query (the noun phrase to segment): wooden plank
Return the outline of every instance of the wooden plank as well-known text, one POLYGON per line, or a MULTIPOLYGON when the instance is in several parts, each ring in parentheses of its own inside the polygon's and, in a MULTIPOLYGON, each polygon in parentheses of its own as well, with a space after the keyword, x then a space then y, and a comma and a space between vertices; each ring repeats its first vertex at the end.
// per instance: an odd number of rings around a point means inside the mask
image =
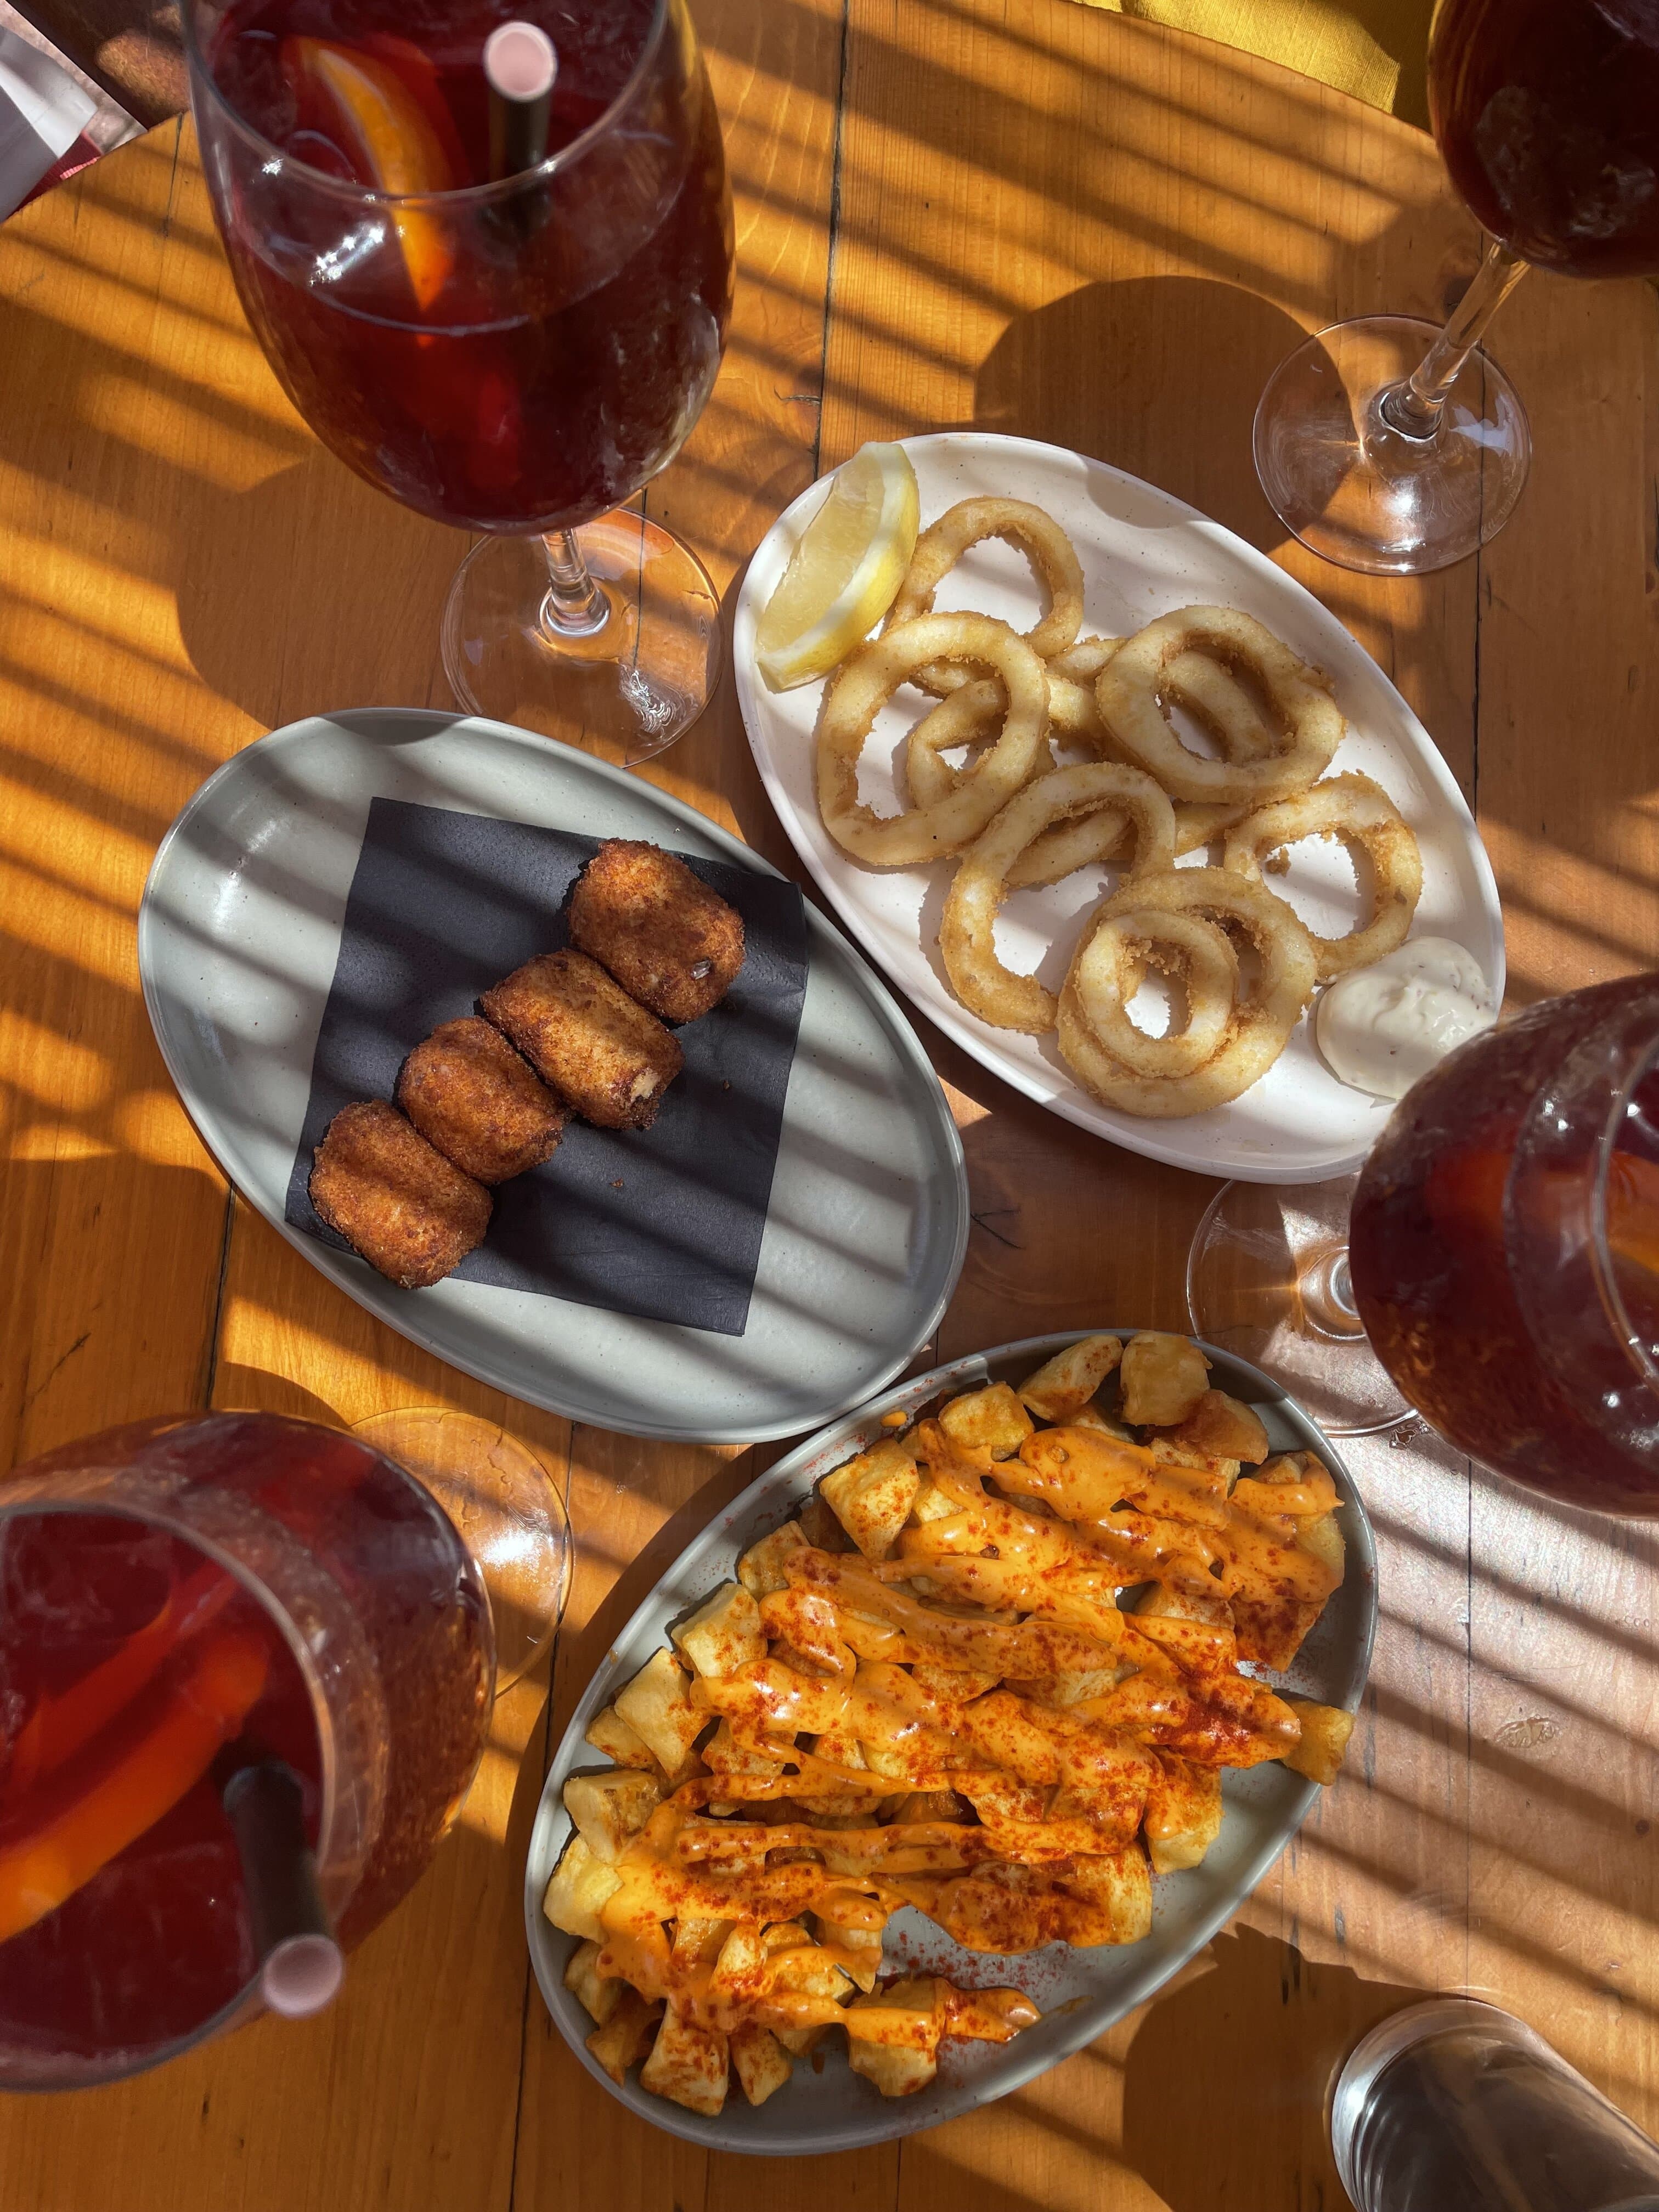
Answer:
POLYGON ((1659 295, 1646 283, 1585 285, 1534 273, 1494 325, 1491 348, 1516 381, 1531 416, 1535 450, 1530 481, 1513 521, 1481 556, 1479 813, 1504 898, 1512 998, 1521 1003, 1659 963, 1659 383, 1654 367, 1659 295))
MULTIPOLYGON (((1384 586, 1341 575, 1284 544, 1251 471, 1248 428, 1262 382, 1305 328, 1385 303, 1433 312, 1449 274, 1475 254, 1473 228, 1444 204, 1424 143, 1407 132, 1358 125, 1347 104, 1209 47, 1168 52, 1129 27, 1066 9, 975 5, 912 12, 874 0, 854 9, 826 412, 826 460, 872 435, 966 420, 1090 452, 1176 492, 1279 556, 1342 617, 1413 699, 1468 787, 1472 759, 1474 575, 1384 586)), ((1026 2091, 903 2144, 900 2200, 909 2212, 957 2203, 1136 2206, 1220 2202, 1218 2142, 1238 2145, 1224 2185, 1250 2204, 1282 2205, 1299 2174, 1326 2172, 1317 2094, 1285 2100, 1282 2083, 1312 2084, 1310 2055, 1328 2059, 1420 1976, 1432 1984, 1441 1917, 1413 1913, 1403 1943, 1398 1888, 1373 1864, 1376 1802, 1352 1784, 1321 1808, 1317 1826, 1269 1881, 1212 1965, 1026 2091), (1200 2077, 1233 2124, 1194 2130, 1188 2100, 1200 2077), (1334 1961, 1328 1972, 1301 1971, 1309 1951, 1334 1961)), ((1183 1326, 1185 1250, 1213 1185, 1092 1144, 929 1035, 929 1050, 960 1097, 975 1224, 966 1272, 941 1336, 945 1354, 1041 1328, 1113 1321, 1183 1326)), ((1390 1815, 1389 1850, 1414 1862, 1462 1807, 1462 1655, 1415 1668, 1410 1627, 1385 1638, 1377 1675, 1391 1686, 1384 1710, 1367 1717, 1426 1807, 1390 1815), (1423 1742, 1397 1680, 1426 1699, 1439 1742, 1423 1742)), ((1462 1471, 1427 1485, 1457 1574, 1462 1471)), ((1464 1893, 1455 1880, 1443 1905, 1461 1925, 1464 1893)), ((1436 1581, 1407 1561, 1409 1589, 1436 1581)))
POLYGON ((0 420, 0 1091, 5 1139, 0 1176, 0 1449, 8 1462, 108 1422, 198 1401, 205 1374, 227 1194, 173 1096, 137 993, 133 939, 138 896, 155 841, 188 792, 218 759, 213 712, 191 676, 169 592, 171 553, 204 465, 234 479, 276 433, 258 416, 200 412, 206 357, 223 334, 197 318, 188 278, 176 288, 168 240, 176 131, 171 126, 14 218, 0 234, 0 355, 6 362, 7 404, 0 420))
MULTIPOLYGON (((735 0, 702 0, 695 10, 721 115, 733 183, 739 275, 731 342, 719 385, 682 457, 648 492, 648 511, 695 544, 727 602, 747 556, 777 514, 816 474, 842 18, 838 0, 799 0, 759 10, 735 0)), ((752 2161, 707 2157, 640 2123, 592 2083, 555 2032, 538 1995, 526 2016, 514 2212, 618 2203, 671 2212, 739 2212, 762 2187, 791 2203, 799 2173, 757 2172, 752 2161)), ((561 1644, 550 1741, 556 1737, 609 1638, 709 1514, 754 1476, 763 1461, 705 1448, 655 1446, 581 1427, 573 1437, 572 1516, 582 1537, 579 1573, 561 1644)), ((644 771, 650 781, 723 822, 793 873, 799 872, 761 791, 728 677, 708 715, 683 741, 644 771)), ((862 2192, 869 2160, 845 2178, 861 2202, 891 2203, 895 2159, 874 2161, 882 2183, 873 2201, 862 2192)))

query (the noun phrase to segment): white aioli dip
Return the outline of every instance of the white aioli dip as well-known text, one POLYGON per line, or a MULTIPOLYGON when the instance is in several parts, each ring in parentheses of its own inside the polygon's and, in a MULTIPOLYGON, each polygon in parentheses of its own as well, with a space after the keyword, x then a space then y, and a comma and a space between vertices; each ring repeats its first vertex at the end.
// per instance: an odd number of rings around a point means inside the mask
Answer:
POLYGON ((1371 965, 1352 971, 1329 985, 1318 1003, 1315 1023, 1317 1044, 1331 1071, 1344 1083, 1382 1098, 1397 1099, 1459 1044, 1496 1024, 1497 1012, 1486 976, 1474 955, 1450 939, 1425 938, 1408 941, 1371 965))

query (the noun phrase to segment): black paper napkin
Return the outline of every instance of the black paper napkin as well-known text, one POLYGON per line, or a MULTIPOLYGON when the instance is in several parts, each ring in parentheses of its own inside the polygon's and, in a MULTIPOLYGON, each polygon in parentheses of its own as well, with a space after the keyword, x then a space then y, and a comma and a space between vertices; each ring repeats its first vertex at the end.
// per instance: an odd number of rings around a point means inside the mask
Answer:
MULTIPOLYGON (((459 1277, 734 1336, 744 1332, 808 971, 801 894, 788 882, 684 852, 685 864, 739 912, 746 931, 746 962, 724 1001, 708 1015, 675 1031, 686 1059, 648 1131, 603 1131, 573 1118, 552 1160, 497 1188, 487 1238, 456 1270, 459 1277)), ((314 1149, 336 1112, 352 1100, 392 1097, 401 1061, 440 1023, 475 1012, 477 997, 528 959, 567 944, 566 896, 601 841, 556 830, 378 798, 372 804, 343 921, 337 963, 315 1050, 308 1106, 287 1197, 286 1220, 338 1249, 348 1248, 314 1213, 307 1188, 314 1149)))

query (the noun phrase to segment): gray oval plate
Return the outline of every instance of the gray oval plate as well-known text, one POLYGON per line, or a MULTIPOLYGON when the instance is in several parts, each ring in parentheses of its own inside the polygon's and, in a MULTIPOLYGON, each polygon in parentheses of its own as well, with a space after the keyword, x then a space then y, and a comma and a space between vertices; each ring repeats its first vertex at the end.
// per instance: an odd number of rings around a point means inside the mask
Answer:
MULTIPOLYGON (((540 1910, 548 1881, 571 1831, 561 1794, 570 1772, 605 1764, 583 1741, 589 1720, 667 1638, 669 1627, 732 1574, 742 1551, 796 1512, 817 1478, 882 1436, 881 1414, 894 1407, 913 1412, 943 1387, 1023 1378, 1053 1353, 1089 1332, 1072 1331, 1000 1346, 908 1380, 809 1439, 750 1486, 689 1547, 628 1622, 580 1700, 551 1764, 531 1839, 525 1889, 526 1928, 537 1978, 556 2024, 593 2077, 645 2120, 707 2147, 773 2155, 823 2154, 892 2139, 931 2126, 1011 2092, 1089 2043, 1159 1988, 1221 1928, 1268 1872, 1312 1805, 1319 1786, 1276 1763, 1223 1774, 1226 1813, 1220 1835, 1199 1868, 1155 1879, 1152 1933, 1134 1946, 1071 1949, 1062 1945, 1008 1959, 964 1952, 915 1910, 902 1910, 890 1921, 884 1963, 889 1971, 936 1972, 963 1985, 1019 1985, 1044 2009, 1042 2020, 1005 2045, 957 2042, 944 2046, 935 2081, 913 2097, 890 2101, 849 2069, 843 2051, 830 2050, 821 2074, 805 2065, 763 2106, 751 2110, 736 2092, 720 2117, 708 2120, 641 2089, 635 2075, 618 2090, 584 2048, 592 2021, 562 1980, 575 1942, 553 1928, 540 1910)), ((1216 1383, 1257 1407, 1275 1449, 1316 1449, 1336 1478, 1345 1499, 1340 1519, 1348 1553, 1345 1576, 1284 1681, 1297 1692, 1353 1711, 1366 1680, 1376 1622, 1376 1557, 1372 1530, 1349 1473, 1321 1431, 1262 1371, 1206 1343, 1216 1383)))
POLYGON ((137 957, 148 1012, 170 1073, 206 1146, 248 1201, 332 1282, 414 1343, 491 1385, 572 1419, 648 1437, 751 1442, 796 1433, 858 1404, 901 1371, 935 1329, 960 1272, 969 1227, 963 1148, 939 1083, 905 1018, 858 953, 807 903, 808 980, 748 1325, 737 1339, 454 1278, 411 1292, 287 1224, 283 1204, 309 1093, 313 1059, 370 799, 383 797, 590 835, 639 837, 775 876, 778 872, 693 810, 595 758, 491 721, 424 710, 371 708, 304 720, 237 753, 195 793, 161 843, 139 909, 137 957))

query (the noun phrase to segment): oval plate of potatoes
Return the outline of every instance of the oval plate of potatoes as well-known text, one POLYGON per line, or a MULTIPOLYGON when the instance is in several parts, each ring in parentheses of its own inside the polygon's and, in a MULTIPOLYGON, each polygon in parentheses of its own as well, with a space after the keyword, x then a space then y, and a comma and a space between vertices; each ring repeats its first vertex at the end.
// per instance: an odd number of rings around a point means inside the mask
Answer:
POLYGON ((1007 2094, 1097 2038, 1198 1953, 1262 1881, 1342 1760, 1368 1670, 1376 1615, 1373 1534, 1351 1478, 1320 1430, 1267 1376, 1206 1343, 1119 1328, 1041 1337, 963 1358, 905 1382, 822 1431, 761 1477, 691 1543, 602 1653, 553 1758, 529 1846, 524 1908, 540 1990, 578 2063, 644 2119, 708 2147, 775 2155, 829 2153, 904 2136, 1007 2094), (1011 1865, 1012 1837, 1048 1854, 1034 1873, 1011 1865), (918 1723, 883 1732, 896 1708, 918 1723))

